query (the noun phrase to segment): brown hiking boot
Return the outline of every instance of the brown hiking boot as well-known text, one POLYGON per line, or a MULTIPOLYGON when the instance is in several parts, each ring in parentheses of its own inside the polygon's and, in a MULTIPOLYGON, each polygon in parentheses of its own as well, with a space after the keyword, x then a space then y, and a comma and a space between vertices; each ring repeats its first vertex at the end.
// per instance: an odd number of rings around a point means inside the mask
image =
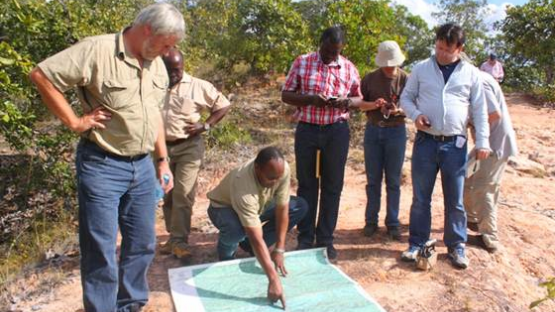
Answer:
POLYGON ((189 257, 193 254, 189 251, 189 248, 187 244, 182 242, 178 243, 173 244, 172 253, 176 258, 180 259, 184 259, 189 257))
POLYGON ((172 254, 173 244, 174 243, 170 240, 169 240, 165 243, 160 245, 158 249, 160 253, 160 254, 167 255, 172 254))

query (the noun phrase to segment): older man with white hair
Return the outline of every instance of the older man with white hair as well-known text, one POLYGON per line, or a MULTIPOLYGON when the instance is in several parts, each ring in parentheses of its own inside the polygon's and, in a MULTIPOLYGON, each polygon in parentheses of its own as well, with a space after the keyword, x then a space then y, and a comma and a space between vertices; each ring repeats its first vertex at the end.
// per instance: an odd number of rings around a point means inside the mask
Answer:
POLYGON ((155 152, 159 182, 165 174, 171 178, 164 186, 166 192, 173 188, 173 179, 168 164, 163 125, 160 111, 168 85, 166 69, 160 57, 184 37, 185 25, 182 15, 174 6, 166 3, 157 3, 142 9, 132 25, 117 33, 86 38, 80 42, 41 62, 30 75, 47 107, 70 129, 80 134, 81 138, 77 148, 76 163, 79 205, 79 236, 81 256, 81 273, 84 307, 86 312, 139 311, 147 303, 149 290, 146 275, 155 252, 155 239, 156 175, 150 153, 155 152), (76 87, 84 114, 78 118, 62 93, 76 87), (118 227, 122 236, 119 264, 116 255, 118 227))

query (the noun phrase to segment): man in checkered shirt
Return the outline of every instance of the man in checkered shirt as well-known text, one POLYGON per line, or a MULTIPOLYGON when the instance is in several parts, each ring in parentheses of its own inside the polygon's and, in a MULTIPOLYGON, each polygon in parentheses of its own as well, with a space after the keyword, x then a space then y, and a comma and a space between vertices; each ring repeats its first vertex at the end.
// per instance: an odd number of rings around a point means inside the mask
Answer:
POLYGON ((317 247, 326 247, 329 259, 334 259, 338 256, 333 244, 333 234, 337 222, 340 197, 343 186, 345 165, 348 152, 350 135, 348 122, 349 116, 349 107, 358 104, 361 100, 359 73, 354 64, 340 54, 345 42, 345 35, 341 26, 334 26, 325 30, 321 36, 319 51, 299 56, 294 62, 288 74, 282 93, 282 102, 296 106, 299 122, 296 129, 295 138, 296 172, 299 185, 297 195, 305 199, 309 205, 308 213, 297 226, 299 232, 297 249, 313 248, 315 242, 317 247), (319 190, 320 190, 320 212, 316 225, 319 190))

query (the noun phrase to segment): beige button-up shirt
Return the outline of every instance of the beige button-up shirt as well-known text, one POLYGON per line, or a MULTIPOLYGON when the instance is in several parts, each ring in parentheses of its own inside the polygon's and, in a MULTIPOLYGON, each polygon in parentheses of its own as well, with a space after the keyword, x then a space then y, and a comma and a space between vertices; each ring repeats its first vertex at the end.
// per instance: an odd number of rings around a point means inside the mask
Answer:
POLYGON ((167 141, 175 141, 173 140, 188 138, 189 135, 185 132, 185 127, 189 124, 200 122, 202 110, 207 110, 213 113, 218 110, 226 107, 230 105, 229 100, 209 82, 190 76, 184 72, 181 81, 171 88, 163 109, 163 115, 165 123, 165 133, 167 141))
POLYGON ((254 163, 254 158, 228 173, 216 188, 209 192, 206 196, 211 200, 211 205, 215 208, 228 207, 232 207, 237 214, 242 225, 246 227, 257 227, 261 226, 260 216, 271 201, 275 200, 276 205, 284 205, 289 203, 290 197, 290 167, 284 159, 284 173, 280 180, 271 188, 266 188, 259 183, 256 177, 254 163))
POLYGON ((56 88, 63 92, 75 87, 84 112, 89 112, 101 105, 112 113, 112 119, 106 123, 106 129, 94 129, 81 134, 96 143, 106 151, 123 156, 130 156, 152 152, 157 138, 159 123, 161 119, 160 113, 166 96, 169 79, 162 59, 158 57, 152 61, 145 60, 142 69, 137 59, 133 57, 124 45, 123 34, 125 30, 119 33, 89 37, 43 61, 38 66, 56 88))

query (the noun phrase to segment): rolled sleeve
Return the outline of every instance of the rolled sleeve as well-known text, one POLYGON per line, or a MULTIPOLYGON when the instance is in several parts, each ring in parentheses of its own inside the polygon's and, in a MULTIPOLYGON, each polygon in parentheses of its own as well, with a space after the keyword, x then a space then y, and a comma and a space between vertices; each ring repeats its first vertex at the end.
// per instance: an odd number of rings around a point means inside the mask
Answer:
POLYGON ((360 76, 357 68, 353 66, 351 74, 353 78, 352 77, 351 87, 350 89, 349 96, 353 97, 357 97, 361 96, 360 81, 360 76))
POLYGON ((76 86, 84 86, 90 83, 95 64, 96 45, 91 40, 84 40, 48 58, 37 65, 53 85, 61 92, 65 92, 76 86))
POLYGON ((485 83, 484 86, 484 92, 485 100, 487 104, 487 109, 488 115, 497 111, 500 112, 500 106, 499 104, 493 88, 489 83, 485 83))
POLYGON ((203 105, 209 108, 210 111, 213 112, 226 107, 230 106, 230 103, 228 99, 210 83, 205 82, 203 88, 203 97, 204 101, 203 105))
POLYGON ((301 59, 299 56, 293 63, 286 78, 285 84, 284 85, 282 91, 297 91, 299 84, 300 77, 299 76, 299 71, 301 59))

